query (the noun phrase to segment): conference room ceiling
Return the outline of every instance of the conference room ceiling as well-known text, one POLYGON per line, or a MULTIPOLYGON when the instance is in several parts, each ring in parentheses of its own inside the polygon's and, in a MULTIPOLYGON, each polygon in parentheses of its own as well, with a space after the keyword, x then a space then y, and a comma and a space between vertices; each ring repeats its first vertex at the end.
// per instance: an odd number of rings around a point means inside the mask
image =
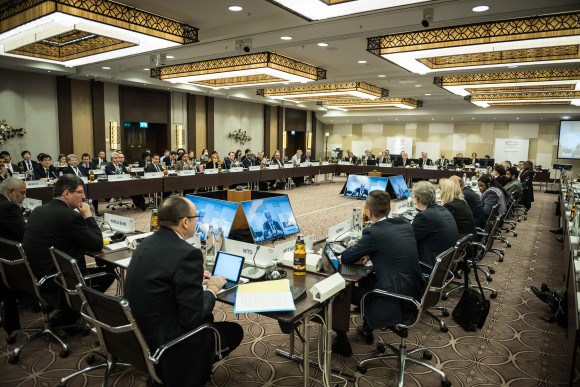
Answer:
MULTIPOLYGON (((199 43, 70 68, 59 65, 17 58, 0 57, 0 68, 65 75, 79 79, 93 79, 128 85, 178 91, 313 110, 322 122, 333 123, 459 122, 463 123, 500 122, 554 122, 566 117, 580 120, 580 107, 569 105, 495 106, 484 108, 475 105, 433 83, 435 76, 512 71, 506 66, 502 68, 459 71, 439 71, 424 75, 412 73, 366 51, 368 37, 425 30, 421 24, 424 8, 433 8, 435 14, 428 29, 543 15, 579 11, 580 3, 576 0, 480 0, 434 0, 401 7, 312 22, 264 0, 214 0, 210 1, 190 0, 120 0, 125 4, 191 25, 199 28, 199 43), (250 53, 270 51, 326 70, 326 79, 317 83, 350 82, 364 82, 389 90, 389 98, 413 98, 423 102, 423 106, 412 110, 376 110, 342 111, 325 109, 314 102, 295 102, 276 100, 257 95, 258 88, 287 86, 282 84, 215 90, 192 85, 173 84, 150 76, 150 56, 163 53, 173 57, 167 59, 166 66, 209 60, 245 54, 236 48, 236 40, 251 40, 250 53), (486 4, 491 9, 480 13, 473 12, 472 7, 486 4), (240 5, 244 10, 237 12, 227 10, 230 5, 240 5), (291 36, 293 40, 282 40, 281 36, 291 36), (326 47, 319 47, 320 42, 327 43, 326 47)), ((522 70, 533 70, 580 67, 576 64, 518 66, 522 70)))

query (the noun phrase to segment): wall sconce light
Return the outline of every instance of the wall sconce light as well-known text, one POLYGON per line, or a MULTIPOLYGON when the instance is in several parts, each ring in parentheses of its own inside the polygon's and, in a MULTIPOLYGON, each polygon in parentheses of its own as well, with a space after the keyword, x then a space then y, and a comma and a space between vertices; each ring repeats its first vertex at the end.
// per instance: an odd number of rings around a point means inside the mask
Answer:
POLYGON ((282 148, 285 149, 286 149, 287 143, 287 131, 283 131, 283 139, 282 148))
POLYGON ((307 137, 307 142, 306 147, 307 149, 311 149, 312 147, 312 132, 308 132, 307 137))
POLYGON ((183 125, 181 124, 177 124, 175 125, 176 135, 176 146, 178 149, 184 147, 184 136, 183 125))
POLYGON ((115 121, 110 121, 109 127, 110 131, 110 149, 115 150, 119 148, 120 148, 120 137, 118 123, 115 121))

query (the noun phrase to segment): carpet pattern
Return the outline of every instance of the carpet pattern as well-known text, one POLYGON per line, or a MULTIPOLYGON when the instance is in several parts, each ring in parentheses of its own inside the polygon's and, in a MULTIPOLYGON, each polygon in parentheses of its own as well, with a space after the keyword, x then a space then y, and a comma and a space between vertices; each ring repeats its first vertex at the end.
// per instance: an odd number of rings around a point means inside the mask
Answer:
MULTIPOLYGON (((504 262, 499 262, 491 255, 485 258, 497 271, 489 285, 497 289, 498 297, 491 301, 490 314, 483 329, 474 333, 465 331, 450 318, 444 318, 450 330, 446 333, 440 332, 437 322, 427 317, 409 333, 408 348, 423 344, 433 351, 432 363, 446 372, 453 386, 567 386, 569 362, 565 355, 566 330, 556 324, 543 321, 548 308, 532 294, 530 287, 546 282, 553 290, 563 286, 560 267, 561 245, 548 230, 556 226, 558 218, 553 215, 556 196, 536 191, 536 198, 527 220, 517 224, 518 237, 509 237, 512 247, 506 250, 504 262)), ((216 303, 215 320, 237 321, 243 326, 245 335, 243 342, 229 357, 216 364, 214 377, 209 386, 292 386, 302 384, 302 366, 276 355, 276 348, 288 350, 288 336, 281 332, 276 321, 256 314, 234 315, 232 307, 216 303)), ((58 384, 59 378, 85 366, 84 360, 97 341, 96 335, 68 337, 71 348, 69 357, 63 359, 58 356, 59 347, 43 338, 26 347, 21 354, 19 364, 11 365, 7 361, 12 345, 6 345, 6 332, 0 329, 0 386, 52 386, 58 384)), ((316 240, 323 239, 329 226, 349 218, 353 208, 361 208, 365 203, 337 195, 345 179, 335 176, 335 183, 301 187, 287 192, 302 233, 306 235, 314 234, 316 240)), ((332 367, 356 374, 356 386, 393 386, 398 382, 395 362, 371 362, 365 375, 356 371, 357 360, 373 355, 376 349, 357 337, 355 327, 363 322, 357 314, 351 314, 351 328, 348 334, 353 348, 353 358, 332 357, 332 367)), ((411 365, 405 375, 405 386, 439 386, 438 376, 423 368, 411 365)), ((138 371, 120 368, 109 381, 110 386, 140 386, 145 384, 146 375, 138 371)), ((72 380, 71 386, 99 386, 102 381, 102 371, 95 371, 72 380)), ((147 231, 149 223, 149 212, 129 210, 115 213, 135 217, 137 229, 147 231)), ((311 359, 317 359, 319 325, 311 324, 311 359)), ((38 316, 24 308, 20 313, 23 326, 39 324, 38 316)), ((374 335, 398 347, 399 339, 393 332, 377 330, 374 335)), ((321 385, 322 371, 310 367, 311 386, 321 385)), ((459 298, 457 294, 445 302, 451 311, 459 298)), ((299 354, 303 347, 296 337, 296 349, 299 354)), ((345 383, 334 376, 333 383, 345 383)), ((24 336, 17 336, 17 343, 22 342, 24 336)))

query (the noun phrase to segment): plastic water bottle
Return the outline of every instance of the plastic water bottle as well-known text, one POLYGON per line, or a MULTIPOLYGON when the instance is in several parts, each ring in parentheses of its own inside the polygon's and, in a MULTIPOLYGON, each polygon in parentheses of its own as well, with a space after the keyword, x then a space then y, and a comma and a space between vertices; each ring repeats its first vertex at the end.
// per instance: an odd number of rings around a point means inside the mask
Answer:
POLYGON ((218 230, 215 239, 215 249, 216 253, 222 250, 222 249, 224 238, 223 230, 221 224, 219 227, 218 225, 218 230))
POLYGON ((213 266, 215 262, 216 255, 215 242, 215 237, 212 225, 209 225, 209 230, 207 234, 206 245, 206 265, 211 266, 213 266))

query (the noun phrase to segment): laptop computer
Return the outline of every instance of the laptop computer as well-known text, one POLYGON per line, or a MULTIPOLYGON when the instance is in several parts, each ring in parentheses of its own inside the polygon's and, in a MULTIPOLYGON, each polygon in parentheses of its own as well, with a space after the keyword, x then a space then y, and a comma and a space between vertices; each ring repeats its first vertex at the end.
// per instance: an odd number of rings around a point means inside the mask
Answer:
POLYGON ((240 281, 241 272, 245 258, 244 257, 220 251, 217 256, 214 267, 213 266, 212 276, 223 276, 227 281, 222 289, 228 289, 238 285, 240 281))
POLYGON ((343 264, 339 262, 330 244, 326 244, 324 250, 324 254, 334 271, 342 275, 357 276, 362 277, 367 275, 367 270, 366 266, 362 265, 350 264, 343 264))

